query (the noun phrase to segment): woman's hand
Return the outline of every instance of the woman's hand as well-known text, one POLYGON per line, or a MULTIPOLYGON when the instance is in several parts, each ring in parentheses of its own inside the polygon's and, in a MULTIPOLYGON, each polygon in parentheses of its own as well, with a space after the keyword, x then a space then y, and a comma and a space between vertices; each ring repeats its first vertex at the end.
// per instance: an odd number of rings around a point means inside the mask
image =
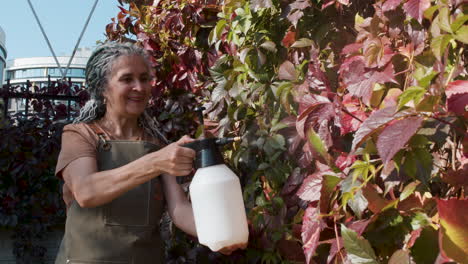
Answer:
POLYGON ((193 161, 197 152, 189 148, 183 147, 181 145, 194 141, 195 140, 187 136, 184 136, 176 142, 170 144, 158 151, 153 154, 156 155, 156 161, 158 166, 162 173, 166 173, 175 176, 184 176, 190 174, 192 170, 193 166, 193 161))
POLYGON ((226 247, 223 248, 219 250, 219 252, 225 255, 229 255, 233 252, 239 249, 245 249, 247 247, 247 243, 242 243, 240 244, 236 244, 226 247))

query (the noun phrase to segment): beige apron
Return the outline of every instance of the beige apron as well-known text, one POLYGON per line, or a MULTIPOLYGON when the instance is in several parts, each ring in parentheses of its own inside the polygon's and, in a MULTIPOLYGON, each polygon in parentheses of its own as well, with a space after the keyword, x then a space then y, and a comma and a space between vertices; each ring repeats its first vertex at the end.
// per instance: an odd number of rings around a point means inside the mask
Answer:
MULTIPOLYGON (((163 243, 161 242, 159 224, 163 209, 163 195, 160 177, 156 177, 150 181, 136 187, 107 204, 93 208, 81 208, 75 200, 68 210, 65 228, 65 232, 55 264, 148 264, 163 263, 163 243)), ((158 149, 157 145, 143 141, 128 141, 106 140, 104 132, 97 127, 90 125, 100 138, 97 154, 98 171, 102 171, 117 168, 137 159, 142 156, 158 149)))

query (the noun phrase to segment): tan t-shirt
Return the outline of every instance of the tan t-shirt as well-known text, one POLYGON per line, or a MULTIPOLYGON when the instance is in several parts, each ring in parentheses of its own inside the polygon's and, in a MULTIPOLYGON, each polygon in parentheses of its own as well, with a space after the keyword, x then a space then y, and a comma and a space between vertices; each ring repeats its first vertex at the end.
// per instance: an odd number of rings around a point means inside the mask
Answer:
MULTIPOLYGON (((64 127, 62 135, 61 149, 56 166, 55 175, 61 178, 63 169, 76 159, 83 157, 89 157, 96 158, 97 154, 97 149, 99 141, 99 137, 90 126, 84 123, 79 123, 77 124, 69 124, 64 127)), ((139 141, 147 141, 159 145, 161 142, 143 132, 143 136, 134 140, 139 141)), ((114 140, 118 139, 111 133, 103 129, 95 122, 91 123, 100 128, 106 135, 106 139, 114 140)))

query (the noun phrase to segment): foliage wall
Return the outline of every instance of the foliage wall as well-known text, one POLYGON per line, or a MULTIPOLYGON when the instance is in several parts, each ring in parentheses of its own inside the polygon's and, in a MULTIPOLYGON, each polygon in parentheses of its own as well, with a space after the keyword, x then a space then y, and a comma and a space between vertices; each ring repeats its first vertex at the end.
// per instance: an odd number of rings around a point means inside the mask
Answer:
MULTIPOLYGON (((209 121, 206 126, 213 134, 243 136, 242 142, 226 150, 226 158, 241 177, 251 233, 248 249, 227 257, 208 253, 195 246, 212 261, 258 263, 443 263, 451 260, 461 263, 468 263, 467 199, 468 151, 467 123, 468 85, 467 61, 468 25, 467 3, 457 0, 407 0, 358 1, 340 0, 228 0, 221 3, 182 0, 130 3, 106 29, 110 40, 136 40, 153 55, 157 79, 154 91, 160 100, 186 101, 205 105, 209 121)), ((156 103, 155 112, 161 112, 163 124, 172 120, 156 103)), ((181 112, 192 109, 182 103, 181 112)))
MULTIPOLYGON (((41 242, 48 237, 52 228, 65 224, 65 205, 62 199, 60 183, 54 172, 60 147, 60 143, 63 126, 67 123, 67 106, 61 101, 30 98, 30 112, 27 118, 21 113, 9 115, 5 118, 3 111, 0 124, 0 230, 12 230, 13 253, 18 264, 45 263, 46 249, 41 242)), ((27 88, 18 86, 12 87, 4 86, 0 91, 0 98, 5 99, 9 92, 23 93, 26 97, 30 97, 33 92, 39 95, 80 95, 86 101, 86 94, 77 87, 71 87, 64 83, 54 83, 49 86, 40 88, 36 86, 29 87, 30 93, 24 93, 27 88)), ((76 115, 79 106, 70 108, 71 115, 76 115)))

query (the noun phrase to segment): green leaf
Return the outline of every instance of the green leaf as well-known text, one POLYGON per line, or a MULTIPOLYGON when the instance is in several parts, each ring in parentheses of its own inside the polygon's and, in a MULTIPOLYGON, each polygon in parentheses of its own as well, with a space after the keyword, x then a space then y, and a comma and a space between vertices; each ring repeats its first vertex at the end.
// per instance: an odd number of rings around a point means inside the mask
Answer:
POLYGON ((222 32, 225 27, 226 23, 226 20, 222 19, 218 21, 215 27, 210 33, 208 40, 208 43, 211 45, 217 42, 220 37, 222 32))
POLYGON ((430 225, 431 224, 431 220, 430 219, 425 213, 421 212, 417 212, 412 218, 411 221, 411 225, 413 230, 418 230, 425 227, 430 225))
POLYGON ((440 61, 443 56, 450 41, 453 39, 451 35, 449 35, 443 34, 445 35, 441 35, 433 39, 431 43, 431 49, 435 57, 440 61))
POLYGON ((431 21, 433 17, 433 14, 438 10, 438 6, 437 5, 433 5, 435 6, 432 6, 424 11, 423 16, 427 19, 431 21))
POLYGON ((412 194, 413 194, 416 188, 419 184, 419 182, 411 182, 410 184, 406 185, 402 192, 400 196, 400 201, 402 201, 404 200, 412 194))
POLYGON ((412 86, 407 89, 399 96, 398 109, 399 110, 409 102, 413 100, 415 105, 419 102, 425 93, 426 91, 424 88, 420 87, 412 86))
POLYGON ((306 47, 313 46, 313 41, 307 38, 302 38, 294 42, 291 46, 293 48, 301 48, 306 47))
POLYGON ((450 25, 450 17, 449 9, 445 7, 439 11, 438 20, 437 22, 440 28, 447 32, 452 33, 452 29, 450 25))
POLYGON ((456 40, 460 41, 466 44, 468 44, 468 27, 466 24, 459 29, 457 31, 454 36, 456 40))
POLYGON ((359 160, 356 160, 351 167, 352 170, 353 168, 352 177, 354 183, 358 178, 367 179, 369 172, 370 168, 370 164, 367 162, 359 160))
POLYGON ((439 253, 438 238, 438 232, 432 226, 426 226, 422 231, 411 249, 411 254, 413 258, 416 263, 434 263, 439 253), (427 250, 429 249, 435 249, 433 250, 427 250))
POLYGON ((309 129, 308 134, 308 141, 309 143, 316 152, 326 160, 328 161, 328 155, 326 147, 319 135, 312 129, 309 129))
POLYGON ((438 72, 432 70, 423 77, 419 79, 418 80, 419 85, 422 87, 427 88, 430 84, 433 78, 438 75, 438 72))
POLYGON ((468 15, 460 15, 452 22, 451 26, 452 32, 454 32, 458 31, 459 28, 468 21, 468 15))
POLYGON ((346 228, 346 226, 342 224, 341 227, 341 233, 346 251, 349 259, 353 264, 378 264, 375 253, 370 244, 367 240, 359 236, 356 232, 351 229, 346 228))
POLYGON ((276 44, 274 42, 270 41, 267 41, 263 42, 260 46, 260 47, 272 52, 275 53, 277 52, 276 44))

